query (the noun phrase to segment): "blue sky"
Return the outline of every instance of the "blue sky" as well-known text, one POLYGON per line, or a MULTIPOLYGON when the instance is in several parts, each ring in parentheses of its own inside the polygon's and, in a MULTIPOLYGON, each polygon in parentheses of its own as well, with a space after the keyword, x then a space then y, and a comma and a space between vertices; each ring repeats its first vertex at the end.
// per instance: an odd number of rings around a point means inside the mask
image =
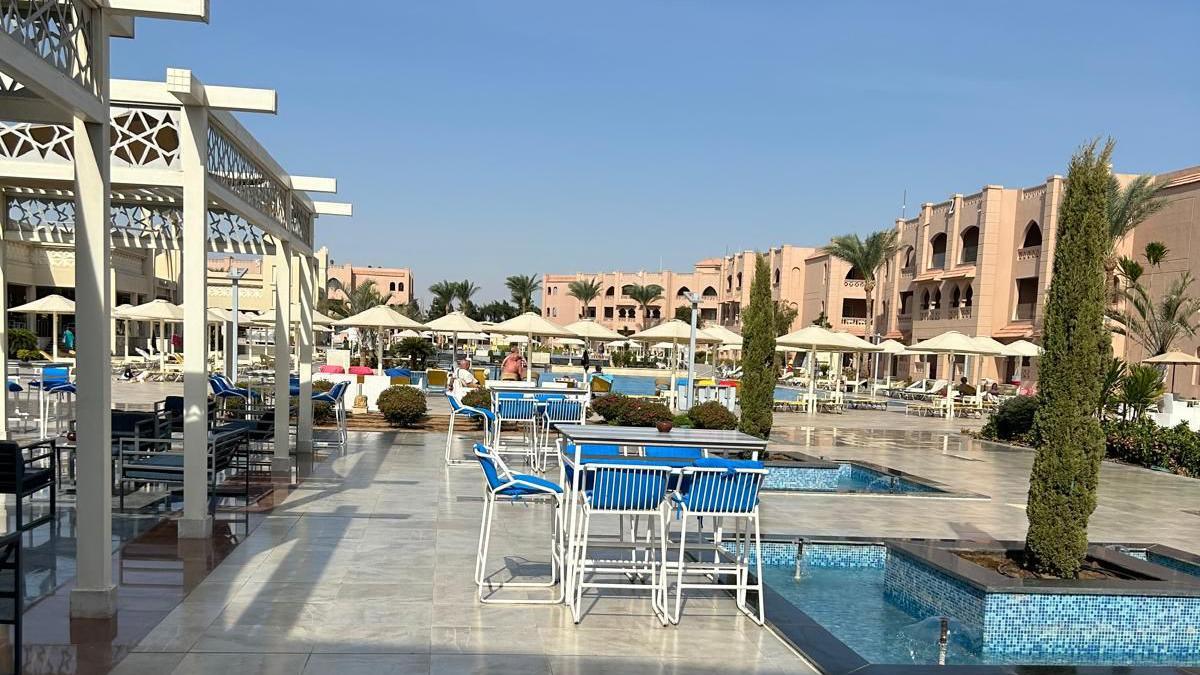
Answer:
POLYGON ((481 299, 504 298, 507 274, 682 268, 703 257, 785 243, 820 245, 833 235, 886 227, 898 214, 906 188, 909 207, 992 184, 1024 187, 1062 170, 1072 150, 1085 138, 1106 133, 1118 138, 1117 171, 1157 172, 1200 163, 1200 94, 1196 74, 1200 4, 1189 2, 809 2, 777 0, 423 1, 212 0, 210 25, 141 21, 136 41, 115 41, 114 76, 161 80, 167 66, 188 67, 207 83, 277 88, 279 115, 242 115, 243 121, 293 174, 336 176, 342 199, 354 202, 355 217, 320 220, 318 238, 339 262, 412 267, 421 296, 439 278, 470 278, 483 286, 481 299))

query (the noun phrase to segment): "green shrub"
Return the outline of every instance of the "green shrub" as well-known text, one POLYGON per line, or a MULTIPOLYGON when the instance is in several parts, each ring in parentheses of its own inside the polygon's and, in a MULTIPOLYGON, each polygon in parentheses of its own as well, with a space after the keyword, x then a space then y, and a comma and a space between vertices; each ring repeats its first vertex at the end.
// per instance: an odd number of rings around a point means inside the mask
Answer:
POLYGON ((463 405, 471 407, 490 410, 492 403, 491 393, 487 388, 482 388, 473 389, 469 391, 463 396, 461 401, 463 405))
MULTIPOLYGON (((322 424, 332 422, 335 416, 333 406, 327 403, 313 403, 313 420, 314 424, 322 424)), ((332 387, 334 383, 324 380, 312 380, 312 391, 316 393, 329 391, 332 387)))
POLYGON ((632 399, 626 396, 619 394, 608 394, 594 397, 591 403, 591 407, 593 411, 607 422, 617 424, 622 416, 622 412, 625 407, 632 399))
POLYGON ((653 427, 659 422, 673 422, 673 414, 667 406, 659 402, 643 399, 630 399, 623 409, 618 423, 624 426, 641 427, 653 427))
POLYGON ((673 422, 673 426, 676 428, 692 428, 693 426, 692 420, 689 418, 687 414, 674 415, 673 422))
POLYGON ((732 430, 737 428, 739 418, 717 401, 710 401, 691 407, 687 414, 695 428, 704 429, 732 430))
POLYGON ((391 425, 404 427, 411 426, 425 418, 427 411, 427 404, 425 394, 415 388, 405 385, 396 385, 384 390, 378 397, 376 404, 380 411, 391 425))
POLYGON ((16 358, 22 361, 38 361, 44 358, 40 350, 34 349, 21 349, 16 352, 16 358))
POLYGON ((22 352, 32 351, 37 352, 38 344, 36 336, 30 330, 21 328, 9 329, 8 338, 8 342, 9 356, 19 358, 22 352))
POLYGON ((981 431, 981 435, 985 438, 996 440, 1012 440, 1026 442, 1030 442, 1029 435, 1038 407, 1038 398, 1030 396, 1017 396, 1004 401, 991 416, 981 431))

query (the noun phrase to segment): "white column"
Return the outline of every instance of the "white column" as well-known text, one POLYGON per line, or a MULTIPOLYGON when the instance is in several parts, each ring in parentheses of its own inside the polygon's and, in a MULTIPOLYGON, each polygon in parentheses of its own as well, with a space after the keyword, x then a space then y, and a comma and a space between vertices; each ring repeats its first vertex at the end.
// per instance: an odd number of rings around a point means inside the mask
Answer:
POLYGON ((314 271, 315 262, 312 258, 303 255, 298 257, 299 269, 299 321, 298 332, 299 354, 298 365, 299 387, 298 403, 299 407, 297 435, 297 452, 302 453, 311 453, 313 437, 312 376, 312 361, 314 337, 313 323, 314 319, 314 271))
MULTIPOLYGON (((110 442, 111 430, 111 385, 109 369, 110 263, 109 236, 110 203, 109 160, 109 121, 90 122, 76 116, 74 120, 76 295, 76 319, 78 332, 86 337, 77 343, 77 428, 87 431, 79 435, 77 449, 76 513, 77 519, 77 567, 76 586, 70 594, 70 615, 76 618, 105 618, 116 614, 116 588, 112 582, 111 545, 112 475, 110 442)), ((97 11, 97 35, 102 37, 94 42, 100 53, 106 51, 107 35, 101 13, 97 11)), ((107 68, 103 67, 94 74, 98 81, 107 82, 107 68)))
MULTIPOLYGON (((117 277, 115 267, 109 267, 109 294, 110 308, 115 308, 117 305, 116 301, 117 287, 117 277)), ((114 356, 117 352, 116 345, 117 338, 116 331, 116 319, 110 312, 110 341, 109 346, 110 354, 114 356)))
POLYGON ((275 418, 274 455, 272 461, 272 472, 291 474, 289 419, 289 383, 291 352, 290 343, 291 274, 292 256, 290 243, 279 240, 277 244, 275 259, 274 297, 276 314, 274 355, 275 359, 275 418))
POLYGON ((4 395, 0 398, 0 440, 8 440, 7 415, 7 402, 8 398, 7 383, 7 368, 8 336, 7 332, 8 314, 7 300, 6 245, 3 238, 2 231, 8 208, 6 198, 0 192, 0 371, 4 377, 3 388, 0 392, 4 395))
POLYGON ((209 538, 212 522, 208 510, 208 403, 207 274, 207 203, 206 196, 207 112, 202 106, 184 106, 180 121, 181 161, 183 169, 183 245, 181 265, 183 280, 182 288, 184 311, 183 335, 184 403, 183 441, 184 445, 184 493, 183 516, 178 525, 178 538, 209 538))

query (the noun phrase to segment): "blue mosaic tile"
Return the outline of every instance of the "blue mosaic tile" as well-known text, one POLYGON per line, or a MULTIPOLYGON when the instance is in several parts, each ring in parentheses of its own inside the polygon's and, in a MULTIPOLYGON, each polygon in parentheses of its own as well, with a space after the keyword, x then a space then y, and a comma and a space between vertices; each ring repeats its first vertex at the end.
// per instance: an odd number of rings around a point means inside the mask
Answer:
POLYGON ((1151 551, 1145 552, 1147 561, 1156 564, 1187 574, 1194 576, 1200 576, 1200 565, 1166 556, 1151 551))
POLYGON ((975 640, 981 639, 985 604, 983 592, 916 559, 893 550, 889 552, 884 578, 885 596, 892 603, 916 618, 921 619, 933 616, 948 616, 964 625, 975 640))
POLYGON ((763 489, 770 490, 783 490, 834 491, 838 489, 840 469, 831 467, 827 468, 802 467, 770 467, 769 474, 764 478, 763 489))

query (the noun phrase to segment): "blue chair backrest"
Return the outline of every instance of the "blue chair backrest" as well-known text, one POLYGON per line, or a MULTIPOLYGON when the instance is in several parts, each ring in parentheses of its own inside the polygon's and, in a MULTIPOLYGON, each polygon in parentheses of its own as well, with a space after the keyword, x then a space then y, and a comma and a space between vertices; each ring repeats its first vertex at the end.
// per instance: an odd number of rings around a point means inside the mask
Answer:
POLYGON ((511 420, 524 420, 533 419, 536 412, 536 400, 522 398, 518 399, 502 398, 497 401, 497 413, 499 417, 511 420))
POLYGON ((758 506, 760 486, 765 475, 762 462, 746 460, 732 460, 721 458, 703 458, 696 461, 693 468, 685 469, 679 488, 680 499, 692 511, 715 513, 749 513, 758 506))
POLYGON ((659 446, 649 445, 644 447, 644 456, 651 457, 688 458, 697 459, 704 457, 703 449, 698 447, 678 446, 659 446))
POLYGON ((345 393, 348 388, 350 383, 347 381, 338 381, 331 387, 330 392, 331 397, 339 401, 343 398, 345 393))
POLYGON ((454 396, 447 390, 445 395, 449 404, 451 408, 452 412, 456 412, 464 408, 463 404, 454 396))
POLYGON ((474 453, 482 468, 488 485, 490 489, 494 490, 504 483, 500 476, 500 468, 497 463, 495 458, 491 453, 490 449, 483 445, 478 443, 474 445, 474 453))
POLYGON ((545 403, 550 401, 565 400, 566 396, 563 394, 540 393, 534 395, 534 399, 540 402, 545 403))
POLYGON ((548 420, 555 421, 577 421, 581 419, 583 410, 582 403, 576 400, 567 400, 565 397, 557 400, 549 400, 546 404, 545 414, 548 420))
POLYGON ((412 373, 411 369, 405 368, 395 367, 393 368, 385 369, 384 374, 390 377, 412 377, 412 373))
POLYGON ((54 384, 66 382, 69 378, 69 368, 65 367, 51 367, 42 369, 42 382, 46 384, 54 384))
MULTIPOLYGON (((581 457, 585 459, 590 455, 602 455, 615 457, 620 455, 620 446, 615 444, 581 444, 581 457)), ((566 459, 562 464, 567 482, 573 482, 574 478, 574 467, 573 463, 575 458, 576 446, 574 443, 563 443, 563 452, 566 459)))
POLYGON ((658 508, 666 496, 670 469, 666 467, 649 465, 622 465, 614 463, 585 465, 585 469, 591 490, 586 497, 592 509, 632 511, 644 511, 658 508))
POLYGON ((501 392, 497 396, 498 399, 517 400, 523 399, 525 398, 525 394, 518 392, 501 392))

